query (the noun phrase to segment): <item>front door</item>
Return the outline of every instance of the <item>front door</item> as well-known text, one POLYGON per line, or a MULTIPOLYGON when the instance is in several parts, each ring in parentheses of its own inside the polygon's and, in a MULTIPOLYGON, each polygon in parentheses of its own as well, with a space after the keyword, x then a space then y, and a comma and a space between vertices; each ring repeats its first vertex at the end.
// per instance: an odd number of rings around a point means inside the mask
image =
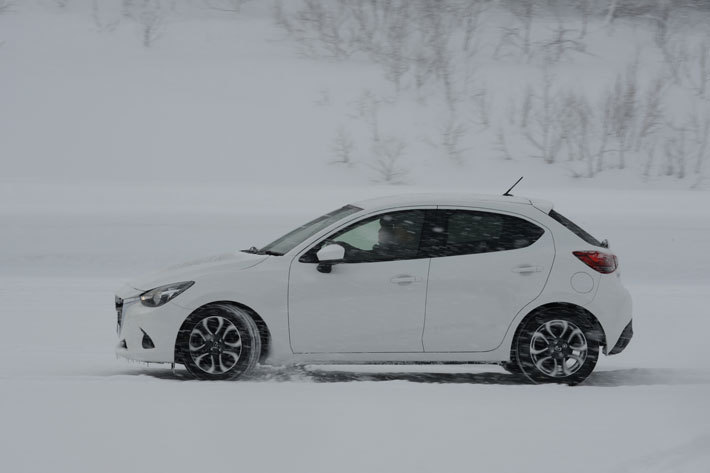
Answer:
POLYGON ((350 353, 423 352, 422 344, 429 260, 420 250, 423 223, 427 213, 423 208, 399 211, 392 211, 368 217, 330 235, 299 258, 294 259, 290 268, 288 301, 291 344, 295 353, 350 353), (315 253, 326 241, 342 245, 346 250, 343 262, 332 266, 331 272, 318 272, 315 253))

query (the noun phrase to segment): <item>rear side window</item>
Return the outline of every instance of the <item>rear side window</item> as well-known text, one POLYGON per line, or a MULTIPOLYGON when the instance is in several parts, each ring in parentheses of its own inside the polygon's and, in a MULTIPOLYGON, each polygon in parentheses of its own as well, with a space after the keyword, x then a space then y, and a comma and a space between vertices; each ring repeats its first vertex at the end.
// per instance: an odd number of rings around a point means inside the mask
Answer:
POLYGON ((590 245, 602 247, 602 244, 595 238, 583 229, 570 220, 554 210, 550 210, 549 216, 561 224, 583 240, 590 245))
POLYGON ((432 256, 450 256, 483 253, 518 249, 530 246, 543 235, 544 230, 537 225, 517 217, 489 212, 456 210, 440 210, 439 215, 439 222, 440 244, 431 249, 432 256))

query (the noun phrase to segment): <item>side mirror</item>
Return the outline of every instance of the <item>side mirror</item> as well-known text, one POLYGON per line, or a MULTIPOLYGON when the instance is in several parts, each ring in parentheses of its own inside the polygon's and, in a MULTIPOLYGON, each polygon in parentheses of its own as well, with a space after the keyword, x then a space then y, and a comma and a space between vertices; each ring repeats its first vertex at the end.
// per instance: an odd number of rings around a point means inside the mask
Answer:
POLYGON ((337 243, 328 244, 321 248, 316 254, 319 263, 317 267, 317 271, 324 273, 330 273, 332 269, 332 265, 340 262, 344 259, 345 253, 345 248, 337 243))

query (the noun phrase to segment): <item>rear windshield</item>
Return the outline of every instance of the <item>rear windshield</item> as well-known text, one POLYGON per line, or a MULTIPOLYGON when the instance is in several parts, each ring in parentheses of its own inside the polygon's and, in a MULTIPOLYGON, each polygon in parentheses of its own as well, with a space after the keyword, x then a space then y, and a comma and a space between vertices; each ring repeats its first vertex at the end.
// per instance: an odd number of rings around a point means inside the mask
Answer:
POLYGON ((550 210, 549 216, 564 226, 587 243, 591 245, 602 247, 602 244, 595 238, 583 229, 570 220, 554 210, 550 210))

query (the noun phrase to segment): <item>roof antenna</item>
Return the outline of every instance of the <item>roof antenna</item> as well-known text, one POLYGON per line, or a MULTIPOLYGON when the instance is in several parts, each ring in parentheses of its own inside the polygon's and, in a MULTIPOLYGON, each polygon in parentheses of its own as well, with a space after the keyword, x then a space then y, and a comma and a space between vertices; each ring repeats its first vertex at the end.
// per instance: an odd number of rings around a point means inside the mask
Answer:
POLYGON ((504 196, 512 196, 514 195, 510 194, 511 190, 523 179, 523 176, 521 176, 503 195, 504 196))

